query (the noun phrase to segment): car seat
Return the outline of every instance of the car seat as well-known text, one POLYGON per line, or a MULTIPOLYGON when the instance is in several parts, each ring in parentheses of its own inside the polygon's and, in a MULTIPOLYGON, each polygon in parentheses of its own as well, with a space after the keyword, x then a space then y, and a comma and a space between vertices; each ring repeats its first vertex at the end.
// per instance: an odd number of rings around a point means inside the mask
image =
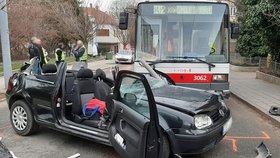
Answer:
POLYGON ((107 81, 106 75, 104 71, 100 69, 97 69, 96 72, 96 74, 94 78, 96 80, 95 82, 94 91, 96 100, 97 99, 102 100, 100 101, 105 101, 108 94, 111 93, 111 87, 104 81, 107 81))
POLYGON ((72 109, 72 113, 74 114, 81 115, 82 113, 82 106, 84 105, 91 100, 94 96, 94 85, 93 74, 92 70, 88 69, 80 69, 77 74, 77 78, 74 82, 74 87, 75 95, 78 96, 78 104, 73 104, 72 109))
POLYGON ((42 74, 40 75, 34 75, 39 79, 45 80, 47 81, 54 82, 56 79, 57 68, 56 65, 52 64, 46 64, 42 66, 42 74))

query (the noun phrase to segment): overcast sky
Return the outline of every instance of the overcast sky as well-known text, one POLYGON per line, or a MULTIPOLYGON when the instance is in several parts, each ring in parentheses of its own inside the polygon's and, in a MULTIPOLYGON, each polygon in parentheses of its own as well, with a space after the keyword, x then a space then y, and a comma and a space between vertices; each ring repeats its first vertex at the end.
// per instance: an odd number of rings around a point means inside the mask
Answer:
POLYGON ((88 6, 89 8, 91 2, 93 5, 94 6, 96 6, 98 2, 100 5, 101 6, 99 6, 102 11, 108 11, 111 3, 113 0, 82 0, 84 4, 84 6, 88 6))

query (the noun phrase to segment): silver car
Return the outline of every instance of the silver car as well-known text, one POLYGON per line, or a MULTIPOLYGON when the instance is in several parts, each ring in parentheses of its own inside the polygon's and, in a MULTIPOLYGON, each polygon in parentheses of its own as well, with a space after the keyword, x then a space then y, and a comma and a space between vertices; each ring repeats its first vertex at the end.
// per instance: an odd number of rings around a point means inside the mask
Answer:
POLYGON ((116 54, 115 58, 115 62, 118 63, 134 63, 134 56, 132 52, 133 51, 127 50, 118 50, 120 51, 116 54))

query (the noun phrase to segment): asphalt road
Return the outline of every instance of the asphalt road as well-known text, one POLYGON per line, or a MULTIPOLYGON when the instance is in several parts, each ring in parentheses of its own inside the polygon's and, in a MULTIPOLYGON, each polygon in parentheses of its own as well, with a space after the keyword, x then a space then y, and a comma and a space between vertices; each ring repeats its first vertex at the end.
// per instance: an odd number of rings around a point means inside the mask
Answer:
MULTIPOLYGON (((2 142, 19 158, 28 158, 32 157, 49 158, 64 158, 80 152, 82 158, 112 158, 119 157, 112 147, 102 145, 83 139, 62 133, 45 128, 41 128, 39 133, 27 137, 23 137, 16 135, 11 126, 9 120, 9 111, 5 102, 0 102, 0 137, 2 137, 2 142)), ((233 119, 233 124, 225 139, 220 142, 215 148, 201 155, 187 156, 194 158, 252 158, 256 156, 255 148, 263 141, 271 151, 273 158, 280 158, 280 128, 275 126, 268 120, 250 108, 242 102, 232 96, 231 98, 225 101, 231 110, 233 119)), ((130 69, 130 65, 122 65, 120 69, 130 69)), ((105 71, 109 73, 109 70, 105 71)))

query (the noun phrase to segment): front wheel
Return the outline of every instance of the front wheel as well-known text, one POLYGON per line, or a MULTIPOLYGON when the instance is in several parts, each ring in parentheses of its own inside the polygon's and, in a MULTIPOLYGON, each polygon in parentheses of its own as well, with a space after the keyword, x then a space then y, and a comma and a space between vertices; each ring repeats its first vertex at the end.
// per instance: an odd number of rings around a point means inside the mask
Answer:
POLYGON ((32 134, 38 131, 39 127, 37 123, 35 122, 33 113, 32 112, 28 105, 23 101, 21 100, 15 101, 12 105, 10 112, 10 120, 13 128, 17 134, 24 136, 32 134))

